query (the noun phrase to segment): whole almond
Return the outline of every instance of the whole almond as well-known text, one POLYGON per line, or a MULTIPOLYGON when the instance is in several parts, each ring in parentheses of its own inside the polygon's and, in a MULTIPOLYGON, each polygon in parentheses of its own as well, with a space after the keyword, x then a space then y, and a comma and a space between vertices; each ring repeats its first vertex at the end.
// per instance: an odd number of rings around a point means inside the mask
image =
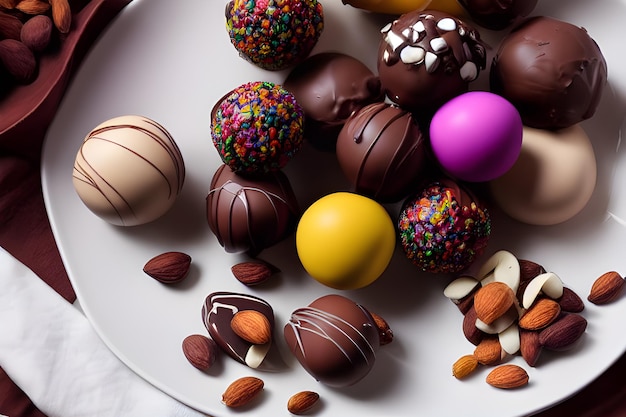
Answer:
POLYGON ((31 15, 40 15, 46 13, 50 10, 51 5, 47 1, 39 0, 22 0, 14 7, 18 10, 26 14, 31 15))
POLYGON ((567 312, 578 313, 584 311, 584 305, 583 301, 577 293, 568 287, 563 287, 563 295, 557 300, 560 306, 562 311, 567 312))
POLYGON ((269 319, 263 314, 255 310, 243 310, 236 313, 233 317, 230 324, 233 332, 243 339, 250 343, 259 345, 267 343, 271 340, 271 327, 269 319))
POLYGON ((10 39, 19 40, 21 31, 23 24, 17 17, 8 14, 0 11, 0 39, 10 39))
POLYGON ((72 18, 72 14, 70 6, 68 0, 49 0, 52 10, 52 18, 55 25, 60 33, 65 34, 69 32, 71 26, 72 18))
POLYGON ((186 278, 190 269, 191 257, 185 253, 174 251, 163 253, 152 258, 144 265, 143 270, 146 274, 158 281, 167 284, 171 284, 179 282, 186 278))
POLYGON ((550 324, 558 317, 561 312, 561 308, 558 302, 547 298, 540 298, 534 302, 532 306, 519 318, 519 327, 528 330, 538 330, 548 326, 550 324))
POLYGON ((245 285, 250 286, 256 285, 267 281, 272 275, 274 271, 268 264, 260 262, 242 262, 232 266, 231 270, 236 279, 245 285))
POLYGON ((474 355, 464 355, 459 358, 455 362, 452 367, 452 373, 454 377, 458 379, 462 379, 466 377, 472 373, 476 370, 479 363, 477 359, 474 355))
POLYGON ((539 344, 546 349, 561 351, 570 348, 585 332, 587 325, 587 320, 579 314, 571 313, 563 314, 563 315, 539 333, 539 344))
POLYGON ((381 346, 391 343, 393 340, 393 332, 390 327, 386 320, 379 315, 370 311, 370 313, 374 321, 379 332, 379 341, 381 346))
POLYGON ((511 364, 507 364, 496 367, 486 376, 486 382, 491 386, 502 389, 512 389, 521 387, 527 384, 529 380, 529 377, 526 371, 518 365, 511 364))
POLYGON ((530 367, 535 367, 538 361, 542 349, 541 345, 539 341, 539 332, 535 331, 520 329, 520 352, 523 358, 530 367))
POLYGON ((591 302, 597 305, 607 304, 617 299, 621 294, 625 284, 625 281, 620 274, 614 271, 610 271, 603 274, 594 281, 587 299, 591 302))
POLYGON ((516 301, 516 296, 508 285, 503 282, 494 281, 487 284, 479 289, 474 296, 474 306, 477 317, 486 324, 490 324, 507 312, 516 301))
POLYGON ((0 7, 7 9, 10 9, 8 10, 15 8, 19 0, 0 0, 0 7))
POLYGON ((0 61, 8 72, 17 82, 25 84, 31 83, 36 76, 37 70, 37 62, 33 53, 25 44, 20 41, 12 39, 5 39, 0 41, 0 61))
POLYGON ((313 391, 302 391, 295 394, 290 397, 287 404, 287 408, 289 412, 295 415, 299 415, 304 414, 312 409, 318 401, 320 397, 319 394, 313 391))
POLYGON ((473 354, 476 358, 478 362, 483 365, 494 365, 500 363, 503 357, 502 347, 497 337, 484 337, 481 341, 476 347, 473 354))
POLYGON ((50 18, 45 15, 39 15, 31 18, 23 25, 21 33, 21 41, 35 53, 42 53, 48 46, 52 37, 53 24, 50 18))
POLYGON ((206 370, 210 368, 216 360, 217 350, 217 345, 213 340, 203 335, 195 334, 186 337, 182 343, 182 350, 184 355, 191 365, 201 370, 206 370))
POLYGON ((232 382, 226 389, 222 395, 222 403, 229 407, 235 408, 243 406, 247 404, 260 394, 264 387, 264 382, 260 378, 249 376, 238 379, 232 382))
POLYGON ((462 325, 463 333, 467 340, 474 345, 478 345, 484 336, 486 334, 476 327, 476 321, 477 317, 474 305, 468 309, 468 310, 463 319, 462 325))

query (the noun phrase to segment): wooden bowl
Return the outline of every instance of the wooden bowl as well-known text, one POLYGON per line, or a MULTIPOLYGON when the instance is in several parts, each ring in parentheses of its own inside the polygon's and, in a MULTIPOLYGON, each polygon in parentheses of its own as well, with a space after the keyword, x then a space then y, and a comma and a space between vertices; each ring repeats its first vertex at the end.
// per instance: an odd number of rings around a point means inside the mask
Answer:
POLYGON ((44 53, 39 60, 39 70, 37 78, 30 84, 17 86, 0 97, 0 153, 9 153, 38 161, 44 136, 54 116, 71 77, 90 47, 106 26, 131 0, 90 0, 79 10, 74 12, 71 31, 60 40, 58 48, 51 52, 44 53))

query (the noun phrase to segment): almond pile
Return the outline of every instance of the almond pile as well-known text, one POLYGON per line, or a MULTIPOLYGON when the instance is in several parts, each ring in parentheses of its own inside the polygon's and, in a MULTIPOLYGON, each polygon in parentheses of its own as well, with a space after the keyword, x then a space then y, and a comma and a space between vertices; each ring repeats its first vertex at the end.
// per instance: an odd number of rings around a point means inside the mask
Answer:
POLYGON ((0 0, 0 82, 4 86, 22 85, 32 83, 38 75, 38 63, 41 55, 51 48, 55 36, 62 36, 70 31, 72 19, 72 13, 68 0, 0 0))
MULTIPOLYGON (((480 365, 498 366, 487 375, 486 382, 495 387, 505 389, 517 388, 528 384, 529 376, 524 369, 516 365, 502 363, 515 355, 520 355, 530 367, 536 367, 542 350, 561 351, 572 348, 585 332, 588 321, 580 314, 584 309, 584 302, 574 291, 564 285, 560 278, 552 272, 548 272, 540 265, 531 261, 518 259, 508 251, 498 251, 480 267, 476 276, 462 276, 449 283, 443 294, 456 304, 463 315, 463 332, 468 341, 475 345, 474 352, 459 358, 452 366, 453 376, 461 380, 475 371, 480 365)), ((610 271, 600 276, 594 281, 587 300, 597 305, 606 304, 616 300, 623 292, 626 282, 616 271, 610 271)))

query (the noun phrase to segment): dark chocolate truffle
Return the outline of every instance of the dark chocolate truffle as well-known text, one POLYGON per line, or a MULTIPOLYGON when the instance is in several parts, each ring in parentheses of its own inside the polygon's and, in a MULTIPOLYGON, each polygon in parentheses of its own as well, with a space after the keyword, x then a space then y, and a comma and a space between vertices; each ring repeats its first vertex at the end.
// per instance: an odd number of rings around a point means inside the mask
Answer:
POLYGON ((469 189, 449 179, 443 179, 429 184, 419 192, 404 201, 398 220, 398 230, 401 244, 406 256, 423 271, 433 273, 455 273, 467 269, 485 249, 491 233, 491 219, 487 210, 469 189))
POLYGON ((415 112, 432 112, 448 100, 468 90, 469 83, 477 78, 480 70, 486 67, 486 49, 477 30, 456 17, 438 11, 430 10, 406 13, 393 22, 385 26, 381 31, 383 36, 378 50, 378 68, 380 80, 384 90, 389 99, 405 109, 415 112))
POLYGON ((325 52, 311 56, 291 71, 283 84, 284 88, 294 95, 299 105, 303 108, 305 116, 305 128, 304 133, 305 139, 315 147, 322 150, 334 150, 337 137, 343 125, 351 114, 368 104, 381 101, 384 97, 379 79, 367 66, 357 59, 345 54, 334 52, 325 52))
POLYGON ((337 156, 340 166, 357 193, 365 195, 381 202, 395 202, 407 196, 412 190, 426 167, 425 138, 419 125, 410 112, 386 103, 375 103, 364 108, 352 116, 341 130, 337 143, 337 156))
POLYGON ((290 320, 284 327, 284 335, 289 348, 307 372, 320 382, 333 387, 342 387, 352 385, 364 378, 371 370, 375 362, 376 352, 380 344, 379 332, 373 317, 366 308, 343 296, 332 294, 318 298, 307 307, 299 308, 292 313, 290 320))
POLYGON ((235 360, 252 368, 259 368, 269 351, 271 342, 261 345, 255 345, 245 340, 236 334, 232 328, 231 321, 237 312, 251 310, 263 314, 268 320, 271 329, 273 330, 275 321, 272 307, 263 299, 250 295, 227 292, 215 292, 207 296, 202 307, 202 320, 211 337, 221 349, 235 360))
POLYGON ((525 125, 542 129, 558 129, 565 128, 592 117, 598 105, 607 79, 607 67, 606 62, 597 44, 584 29, 569 23, 546 17, 535 17, 527 19, 504 38, 493 60, 490 75, 490 85, 492 92, 499 94, 507 99, 518 109, 525 125))
POLYGON ((489 29, 498 30, 504 29, 513 23, 519 18, 528 16, 535 8, 538 0, 458 0, 461 5, 465 8, 474 21, 481 26, 489 29))
POLYGON ((288 179, 282 171, 271 172, 264 176, 251 178, 237 175, 223 163, 214 174, 206 200, 207 206, 207 218, 210 228, 226 251, 230 253, 248 252, 251 256, 281 241, 294 231, 299 215, 298 204, 288 179))

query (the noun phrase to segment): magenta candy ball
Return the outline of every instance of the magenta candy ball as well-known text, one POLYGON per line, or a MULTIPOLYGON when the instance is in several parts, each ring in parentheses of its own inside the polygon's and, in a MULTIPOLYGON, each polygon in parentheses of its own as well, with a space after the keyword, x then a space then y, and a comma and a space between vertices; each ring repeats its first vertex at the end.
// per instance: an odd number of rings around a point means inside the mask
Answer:
POLYGON ((510 169, 518 158, 521 148, 523 127, 520 115, 514 106, 504 98, 492 93, 475 91, 462 94, 452 99, 442 106, 433 116, 430 127, 430 139, 433 153, 441 166, 447 173, 461 180, 472 182, 490 181, 502 175, 510 169))

